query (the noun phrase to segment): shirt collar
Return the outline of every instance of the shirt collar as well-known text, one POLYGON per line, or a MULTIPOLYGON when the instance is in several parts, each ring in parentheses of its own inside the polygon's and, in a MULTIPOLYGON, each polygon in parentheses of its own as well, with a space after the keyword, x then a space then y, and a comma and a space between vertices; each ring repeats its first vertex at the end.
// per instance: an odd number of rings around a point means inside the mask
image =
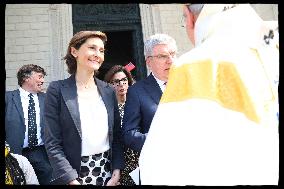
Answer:
MULTIPOLYGON (((31 92, 29 92, 25 90, 21 87, 19 87, 20 94, 24 97, 26 98, 30 98, 28 96, 30 93, 31 92)), ((35 93, 31 93, 32 94, 34 95, 32 96, 36 96, 36 94, 35 93)))
POLYGON ((163 81, 154 76, 153 72, 152 74, 153 76, 156 80, 161 89, 165 86, 164 85, 165 81, 163 81))

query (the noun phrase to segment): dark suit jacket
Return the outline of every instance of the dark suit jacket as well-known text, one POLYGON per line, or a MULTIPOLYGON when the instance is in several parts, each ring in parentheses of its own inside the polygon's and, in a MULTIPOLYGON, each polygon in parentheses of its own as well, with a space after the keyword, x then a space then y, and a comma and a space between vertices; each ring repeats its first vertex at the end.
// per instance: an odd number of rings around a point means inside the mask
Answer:
MULTIPOLYGON (((75 75, 71 75, 68 79, 51 82, 47 90, 45 105, 45 117, 46 125, 45 129, 46 147, 50 162, 52 166, 54 175, 53 184, 66 184, 77 178, 80 172, 81 162, 81 145, 82 141, 80 115, 79 111, 77 90, 75 78, 75 75)), ((100 95, 101 95, 107 110, 109 131, 111 163, 111 169, 124 169, 124 159, 121 139, 120 120, 115 93, 112 87, 106 83, 97 79, 95 79, 100 95)))
MULTIPOLYGON (((17 90, 11 91, 6 92, 5 99, 5 126, 6 140, 10 146, 11 150, 12 153, 21 154, 22 154, 22 151, 23 147, 26 128, 25 124, 24 115, 23 109, 21 101, 20 92, 18 88, 17 90)), ((42 113, 43 111, 44 113, 44 105, 45 93, 38 93, 39 104, 40 108, 40 118, 41 136, 44 142, 44 117, 42 113)))
POLYGON ((146 137, 146 133, 148 133, 153 117, 155 113, 161 97, 162 96, 162 92, 157 82, 151 73, 146 79, 140 81, 129 87, 127 95, 126 102, 124 110, 124 114, 122 128, 122 133, 125 145, 130 148, 136 151, 140 152, 145 141, 146 137))

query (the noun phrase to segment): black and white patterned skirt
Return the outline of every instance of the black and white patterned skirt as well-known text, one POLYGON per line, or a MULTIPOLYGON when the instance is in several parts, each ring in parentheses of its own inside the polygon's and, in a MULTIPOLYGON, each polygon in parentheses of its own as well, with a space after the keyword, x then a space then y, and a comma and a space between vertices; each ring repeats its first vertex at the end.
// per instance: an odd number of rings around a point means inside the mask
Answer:
POLYGON ((88 156, 82 156, 81 159, 81 170, 79 176, 80 177, 76 179, 83 185, 94 185, 105 186, 110 179, 111 177, 110 163, 109 150, 105 152, 88 156))

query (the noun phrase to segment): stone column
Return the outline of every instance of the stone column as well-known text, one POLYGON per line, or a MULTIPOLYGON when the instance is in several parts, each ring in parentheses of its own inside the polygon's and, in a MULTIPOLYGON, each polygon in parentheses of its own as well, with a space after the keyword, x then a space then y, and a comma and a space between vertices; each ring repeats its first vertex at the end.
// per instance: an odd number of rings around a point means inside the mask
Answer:
MULTIPOLYGON (((139 3, 141 22, 142 26, 143 40, 144 41, 150 36, 156 33, 162 33, 162 31, 160 15, 159 5, 140 4, 139 3)), ((147 76, 150 72, 150 71, 147 66, 147 76)))
POLYGON ((63 57, 65 56, 69 42, 73 35, 72 14, 72 5, 70 4, 51 4, 50 7, 50 18, 51 46, 51 53, 50 58, 51 62, 50 63, 51 69, 52 74, 50 73, 52 76, 51 80, 57 80, 67 78, 69 75, 67 71, 67 67, 64 62, 63 57))
POLYGON ((278 4, 273 4, 272 9, 273 9, 274 19, 274 20, 278 20, 278 13, 279 15, 278 8, 278 4))
POLYGON ((162 33, 162 31, 160 15, 159 5, 140 4, 139 3, 141 22, 142 26, 143 38, 144 42, 150 35, 152 35, 156 33, 162 33))

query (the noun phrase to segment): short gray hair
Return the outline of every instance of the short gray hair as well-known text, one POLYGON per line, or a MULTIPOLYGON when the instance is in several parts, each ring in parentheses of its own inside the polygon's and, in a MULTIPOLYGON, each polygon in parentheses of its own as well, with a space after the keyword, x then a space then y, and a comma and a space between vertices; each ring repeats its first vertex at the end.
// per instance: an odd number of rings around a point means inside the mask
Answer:
POLYGON ((150 56, 152 56, 153 49, 156 45, 163 44, 171 44, 175 46, 177 50, 177 47, 175 39, 170 36, 166 34, 156 34, 151 36, 150 36, 148 40, 147 39, 144 45, 144 51, 145 59, 150 56))
POLYGON ((198 15, 201 11, 204 5, 205 4, 188 4, 187 6, 194 15, 198 15))

